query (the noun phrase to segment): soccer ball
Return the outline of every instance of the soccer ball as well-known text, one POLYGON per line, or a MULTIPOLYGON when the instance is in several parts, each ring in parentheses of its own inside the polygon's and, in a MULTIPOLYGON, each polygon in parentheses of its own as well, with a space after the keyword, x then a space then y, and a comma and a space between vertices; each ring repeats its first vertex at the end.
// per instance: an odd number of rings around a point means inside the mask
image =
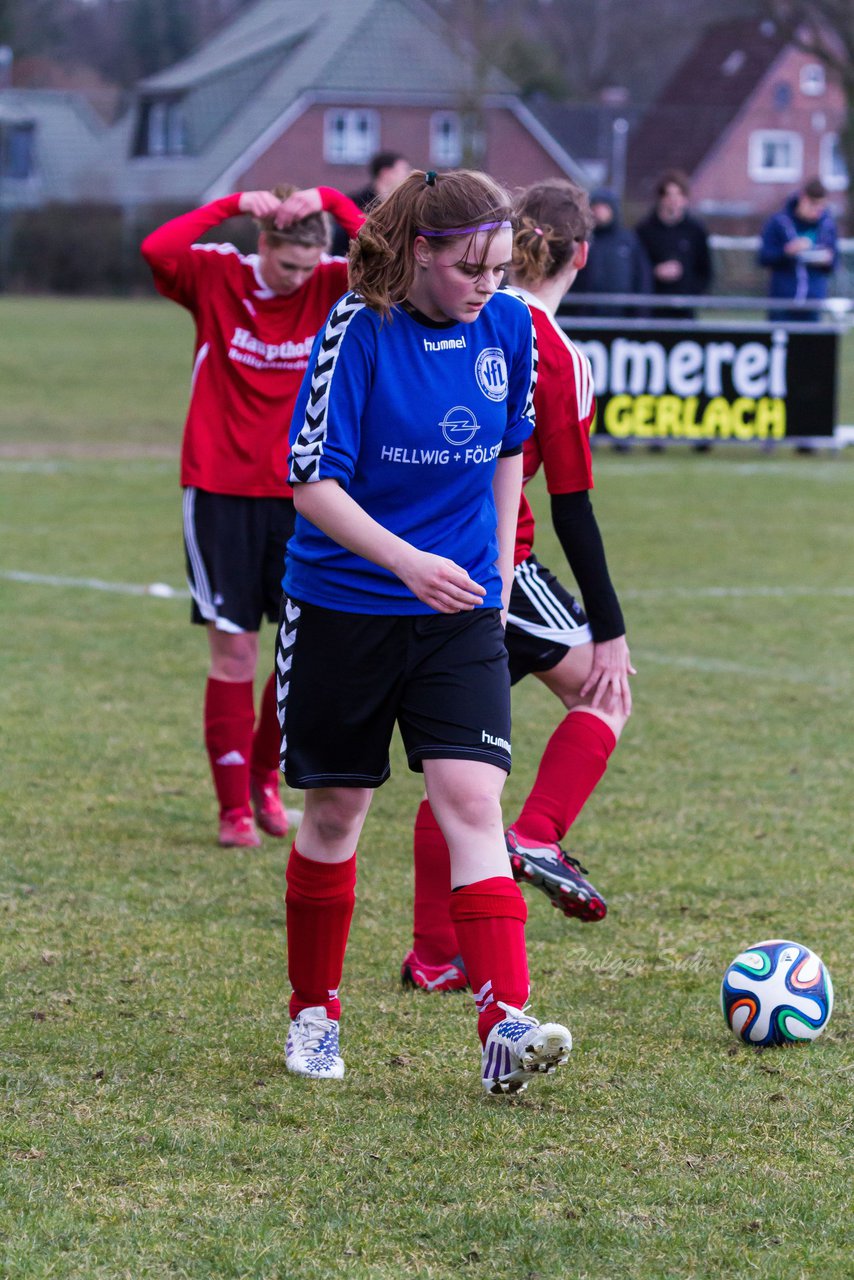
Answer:
POLYGON ((721 991, 721 1004, 726 1021, 736 1037, 753 1046, 768 1046, 815 1039, 827 1024, 833 1008, 833 990, 830 975, 820 958, 807 947, 786 940, 770 940, 755 944, 737 956, 725 971, 721 991))

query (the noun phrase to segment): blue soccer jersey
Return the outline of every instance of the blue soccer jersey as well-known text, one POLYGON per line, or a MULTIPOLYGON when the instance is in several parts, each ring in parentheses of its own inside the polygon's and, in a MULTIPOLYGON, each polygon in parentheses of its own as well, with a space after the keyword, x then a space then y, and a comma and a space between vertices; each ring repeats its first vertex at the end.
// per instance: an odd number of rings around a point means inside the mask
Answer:
MULTIPOLYGON (((378 522, 419 549, 452 559, 486 590, 483 607, 501 607, 501 582, 497 567, 496 513, 491 485, 499 455, 518 451, 533 428, 533 391, 536 378, 536 341, 528 307, 517 297, 497 292, 474 322, 437 325, 398 307, 385 322, 351 292, 333 307, 324 329, 318 334, 294 412, 291 429, 290 482, 295 485, 333 478, 378 522)), ((392 573, 342 547, 300 515, 288 547, 283 588, 292 598, 348 612, 405 615, 433 612, 392 573)))

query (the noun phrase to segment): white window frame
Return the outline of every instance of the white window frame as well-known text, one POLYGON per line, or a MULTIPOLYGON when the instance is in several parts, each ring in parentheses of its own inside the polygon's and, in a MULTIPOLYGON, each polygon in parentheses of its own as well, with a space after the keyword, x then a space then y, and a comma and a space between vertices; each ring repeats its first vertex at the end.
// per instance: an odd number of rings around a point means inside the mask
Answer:
POLYGON ((824 65, 818 62, 806 63, 801 66, 799 76, 799 84, 801 93, 805 96, 812 97, 819 97, 824 95, 827 85, 826 73, 824 65))
POLYGON ((748 172, 751 179, 756 182, 790 182, 800 180, 803 170, 803 140, 800 134, 790 130, 763 129, 754 131, 750 136, 748 146, 748 172), (789 164, 778 164, 771 166, 765 164, 763 152, 768 143, 774 146, 785 143, 791 147, 789 164))
POLYGON ((360 108, 333 108, 324 113, 324 158, 327 163, 334 164, 363 165, 368 163, 373 155, 379 150, 380 129, 379 114, 375 110, 360 108))
POLYGON ((463 132, 462 123, 459 113, 454 111, 438 111, 431 115, 429 124, 430 128, 429 151, 431 164, 441 167, 457 167, 461 164, 463 153, 463 132))
POLYGON ((819 145, 819 175, 826 188, 830 191, 839 191, 849 189, 849 177, 844 170, 844 157, 843 162, 843 172, 840 173, 834 164, 834 158, 837 152, 839 141, 838 133, 828 132, 821 137, 819 145))

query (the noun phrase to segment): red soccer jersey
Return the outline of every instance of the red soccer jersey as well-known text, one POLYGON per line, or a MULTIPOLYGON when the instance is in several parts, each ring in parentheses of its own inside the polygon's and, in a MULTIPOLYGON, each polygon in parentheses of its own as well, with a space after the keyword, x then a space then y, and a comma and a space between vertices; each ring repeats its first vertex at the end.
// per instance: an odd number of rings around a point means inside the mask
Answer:
MULTIPOLYGON (((536 427, 524 444, 523 486, 544 466, 548 493, 563 494, 593 489, 592 462, 589 438, 595 411, 594 387, 589 361, 566 335, 548 310, 529 293, 519 290, 531 311, 538 344, 539 362, 534 398, 536 427)), ((532 552, 536 523, 523 489, 517 526, 514 563, 518 564, 532 552)))
MULTIPOLYGON (((291 295, 276 294, 266 286, 260 274, 257 254, 243 255, 231 244, 194 244, 202 232, 239 213, 239 193, 215 201, 167 223, 147 237, 141 247, 160 293, 186 307, 194 316, 196 335, 190 402, 185 425, 181 461, 181 484, 216 493, 255 497, 281 497, 293 493, 287 483, 288 434, 292 412, 315 336, 335 301, 347 290, 347 264, 344 258, 324 258, 306 282, 291 295)), ((353 203, 330 188, 320 188, 324 204, 353 235, 365 218, 353 203)))

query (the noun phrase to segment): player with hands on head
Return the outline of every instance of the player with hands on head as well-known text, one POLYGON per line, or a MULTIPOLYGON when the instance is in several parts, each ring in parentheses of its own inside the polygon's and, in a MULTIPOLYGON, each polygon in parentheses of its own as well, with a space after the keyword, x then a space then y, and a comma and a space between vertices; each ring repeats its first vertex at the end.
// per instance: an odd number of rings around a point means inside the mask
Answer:
POLYGON ((335 299, 347 289, 347 261, 327 256, 329 231, 324 210, 332 212, 355 234, 364 217, 348 199, 330 187, 300 191, 288 186, 230 194, 165 223, 146 238, 141 247, 160 293, 190 310, 196 327, 192 385, 182 447, 183 524, 188 579, 192 596, 192 622, 206 626, 210 657, 204 709, 204 735, 219 807, 219 843, 224 846, 258 846, 258 825, 272 837, 284 837, 288 823, 277 786, 279 739, 274 677, 267 679, 256 724, 254 689, 261 620, 278 618, 282 554, 294 524, 294 507, 287 480, 287 426, 314 339, 335 299), (257 253, 243 255, 231 244, 197 243, 203 234, 238 213, 253 217, 258 225, 257 253))
MULTIPOLYGON (((592 374, 587 359, 556 323, 555 310, 585 262, 592 221, 586 194, 572 183, 554 179, 528 188, 516 201, 517 224, 510 275, 514 293, 529 307, 537 336, 539 363, 534 401, 536 426, 524 447, 524 483, 544 469, 554 528, 581 592, 585 609, 533 552, 535 526, 532 511, 523 492, 520 503, 514 553, 515 565, 506 636, 512 684, 532 673, 557 696, 566 713, 546 744, 532 791, 505 836, 515 878, 539 887, 566 916, 592 922, 604 918, 607 904, 578 862, 561 848, 561 842, 599 781, 633 707, 629 676, 634 675, 621 609, 610 577, 602 540, 589 496, 593 483, 589 435, 596 410, 592 374)), ((446 844, 427 800, 419 808, 415 826, 415 900, 413 945, 402 965, 403 982, 429 991, 462 989, 470 983, 446 902, 448 864, 446 844)))
POLYGON ((540 1023, 523 1011, 529 996, 524 900, 510 873, 499 802, 510 761, 510 680, 500 612, 509 600, 524 443, 531 430, 537 344, 529 310, 520 299, 498 291, 512 254, 511 204, 506 193, 484 174, 415 172, 371 211, 350 253, 352 291, 337 302, 317 339, 292 422, 291 480, 298 515, 286 562, 276 663, 281 685, 282 766, 289 786, 305 789, 304 817, 288 863, 286 903, 291 1022, 285 1053, 289 1071, 318 1079, 338 1079, 345 1071, 339 1048, 340 984, 355 895, 356 847, 373 793, 389 776, 389 743, 397 722, 412 770, 423 772, 426 790, 450 851, 445 897, 476 994, 484 1087, 488 1093, 520 1092, 536 1073, 547 1073, 566 1060, 572 1040, 565 1026, 540 1023))

